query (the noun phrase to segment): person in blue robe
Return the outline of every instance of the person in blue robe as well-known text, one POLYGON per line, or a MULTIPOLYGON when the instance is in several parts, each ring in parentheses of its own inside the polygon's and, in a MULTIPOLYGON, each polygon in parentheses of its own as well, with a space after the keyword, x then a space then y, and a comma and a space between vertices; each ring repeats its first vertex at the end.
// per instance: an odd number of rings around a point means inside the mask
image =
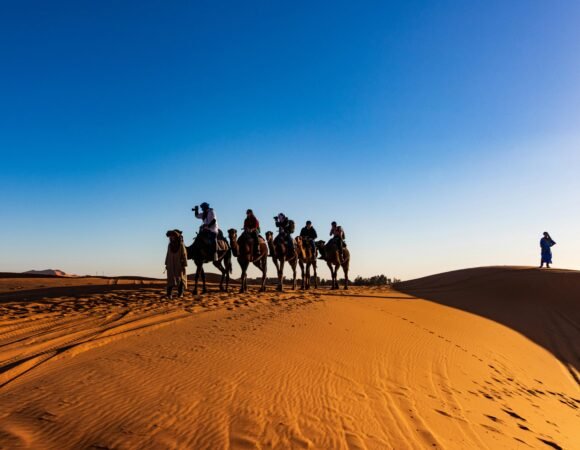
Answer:
POLYGON ((546 268, 550 268, 550 264, 552 264, 552 254, 551 247, 555 245, 556 243, 551 237, 548 232, 544 232, 542 237, 540 241, 541 253, 541 261, 540 268, 542 268, 545 262, 546 268))

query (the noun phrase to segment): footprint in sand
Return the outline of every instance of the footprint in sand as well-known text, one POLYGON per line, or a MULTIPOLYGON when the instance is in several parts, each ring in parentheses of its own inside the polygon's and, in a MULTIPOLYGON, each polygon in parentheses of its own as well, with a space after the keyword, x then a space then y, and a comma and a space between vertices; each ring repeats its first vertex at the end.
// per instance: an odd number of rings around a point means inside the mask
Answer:
POLYGON ((444 416, 449 418, 453 418, 453 416, 452 416, 448 413, 442 410, 437 409, 433 410, 440 414, 444 416))
POLYGON ((492 426, 485 424, 480 424, 481 426, 490 431, 495 432, 493 433, 503 434, 500 430, 492 426))
POLYGON ((554 442, 540 438, 537 438, 538 440, 551 447, 558 450, 563 450, 563 448, 554 442))
POLYGON ((502 412, 503 411, 507 414, 516 419, 523 420, 521 421, 527 422, 527 420, 515 412, 507 409, 502 408, 502 412))
POLYGON ((496 423, 498 423, 503 424, 504 422, 500 419, 494 416, 485 414, 484 416, 491 420, 492 421, 496 423))

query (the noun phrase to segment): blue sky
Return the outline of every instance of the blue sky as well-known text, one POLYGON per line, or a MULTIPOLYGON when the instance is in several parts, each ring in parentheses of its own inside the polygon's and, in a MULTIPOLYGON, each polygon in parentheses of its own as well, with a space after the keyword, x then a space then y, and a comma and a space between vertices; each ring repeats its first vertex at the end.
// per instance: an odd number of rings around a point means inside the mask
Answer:
POLYGON ((311 218, 320 234, 327 234, 332 219, 344 224, 353 257, 352 275, 384 274, 407 278, 458 268, 494 264, 537 264, 541 232, 548 229, 559 244, 554 249, 555 266, 580 269, 579 209, 580 177, 580 6, 577 2, 512 1, 381 2, 50 2, 20 1, 0 4, 0 272, 52 267, 75 273, 162 275, 166 228, 182 228, 190 241, 197 226, 189 209, 204 200, 213 204, 223 228, 240 227, 246 207, 254 208, 265 229, 273 229, 272 216, 282 210, 300 223, 311 218))

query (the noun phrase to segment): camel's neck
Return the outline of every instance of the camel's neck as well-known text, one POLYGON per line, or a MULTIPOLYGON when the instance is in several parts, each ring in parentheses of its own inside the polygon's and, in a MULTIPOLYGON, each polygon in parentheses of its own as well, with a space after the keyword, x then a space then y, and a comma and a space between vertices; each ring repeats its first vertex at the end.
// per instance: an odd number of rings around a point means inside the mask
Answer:
POLYGON ((237 239, 238 238, 234 238, 230 237, 229 242, 230 240, 230 246, 232 250, 233 255, 237 257, 239 253, 239 245, 237 239))

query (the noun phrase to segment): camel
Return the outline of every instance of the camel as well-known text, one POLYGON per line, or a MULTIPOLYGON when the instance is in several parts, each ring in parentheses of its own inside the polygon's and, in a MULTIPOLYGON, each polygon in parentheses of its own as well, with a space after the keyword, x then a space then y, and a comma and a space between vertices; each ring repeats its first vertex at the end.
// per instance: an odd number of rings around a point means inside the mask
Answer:
POLYGON ((205 274, 203 264, 211 262, 221 272, 220 291, 227 291, 229 287, 230 274, 232 273, 231 250, 226 241, 222 239, 218 239, 218 261, 213 261, 214 251, 206 233, 200 230, 191 246, 187 247, 187 258, 193 260, 196 266, 195 281, 195 285, 193 291, 194 296, 198 294, 198 281, 201 274, 203 284, 202 289, 203 294, 207 293, 205 274))
POLYGON ((344 289, 347 290, 349 285, 348 274, 350 259, 350 251, 346 248, 343 249, 343 259, 341 258, 338 246, 335 240, 333 238, 327 243, 321 240, 316 242, 316 246, 320 253, 322 258, 326 261, 331 273, 332 281, 332 285, 331 289, 339 289, 338 278, 337 280, 339 267, 342 267, 344 273, 345 281, 344 289))
POLYGON ((248 239, 248 234, 244 232, 237 239, 237 231, 234 229, 228 229, 228 235, 233 255, 237 258, 242 271, 240 293, 247 292, 247 270, 250 263, 253 263, 262 273, 262 279, 260 292, 266 292, 267 263, 268 251, 268 246, 262 237, 260 237, 259 246, 259 257, 254 255, 253 239, 248 239))
POLYGON ((288 256, 287 251, 287 247, 286 240, 279 234, 274 240, 272 231, 268 231, 266 234, 266 238, 270 251, 270 255, 272 258, 276 267, 278 276, 278 282, 277 291, 283 291, 283 283, 284 277, 283 273, 284 267, 284 263, 288 262, 293 272, 293 282, 292 289, 296 289, 297 255, 295 251, 292 256, 288 256))
POLYGON ((313 267, 313 272, 315 288, 318 288, 317 265, 317 249, 311 245, 311 241, 302 237, 298 237, 295 239, 298 255, 298 261, 302 276, 301 290, 308 290, 310 287, 311 278, 310 273, 310 267, 313 267))

